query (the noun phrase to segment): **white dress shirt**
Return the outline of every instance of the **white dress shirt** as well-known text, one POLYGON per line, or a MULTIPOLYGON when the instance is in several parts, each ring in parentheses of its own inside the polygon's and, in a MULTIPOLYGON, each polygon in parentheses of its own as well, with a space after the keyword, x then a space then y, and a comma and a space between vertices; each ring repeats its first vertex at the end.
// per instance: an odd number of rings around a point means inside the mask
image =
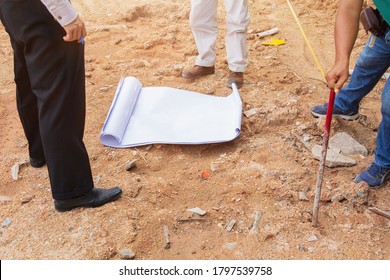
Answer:
POLYGON ((65 26, 73 21, 77 18, 77 14, 70 2, 69 0, 40 0, 47 8, 49 11, 53 16, 61 25, 61 26, 65 26))

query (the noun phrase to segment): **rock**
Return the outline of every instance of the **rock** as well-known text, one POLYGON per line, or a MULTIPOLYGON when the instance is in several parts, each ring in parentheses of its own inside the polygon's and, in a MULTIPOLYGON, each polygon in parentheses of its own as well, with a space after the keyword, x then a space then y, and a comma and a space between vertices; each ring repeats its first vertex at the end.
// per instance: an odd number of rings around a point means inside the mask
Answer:
POLYGON ((309 199, 307 197, 306 192, 301 191, 299 192, 298 193, 300 202, 301 201, 308 201, 309 199))
POLYGON ((359 198, 366 198, 367 196, 367 194, 363 192, 360 192, 356 193, 356 196, 359 198))
POLYGON ((215 93, 215 89, 213 88, 208 88, 205 90, 205 94, 210 95, 214 95, 215 93))
POLYGON ((303 141, 305 142, 309 142, 311 139, 310 135, 306 134, 304 134, 303 137, 303 141))
POLYGON ((329 147, 332 148, 336 148, 340 149, 342 154, 347 156, 350 155, 360 155, 365 156, 369 155, 367 149, 348 134, 344 132, 340 132, 330 138, 329 143, 329 147))
POLYGON ((254 108, 243 112, 244 115, 248 118, 249 118, 254 115, 258 113, 259 109, 258 108, 254 108))
POLYGON ((342 202, 346 200, 346 199, 345 195, 338 193, 334 194, 331 198, 331 202, 342 202))
POLYGON ((210 168, 212 172, 217 172, 218 170, 218 168, 220 164, 219 162, 213 162, 210 164, 210 168))
POLYGON ((252 227, 250 231, 254 233, 257 233, 259 229, 259 225, 261 216, 261 213, 258 211, 256 211, 254 215, 254 221, 252 227))
POLYGON ((12 200, 11 197, 5 196, 0 195, 0 202, 7 202, 12 200))
POLYGON ((101 175, 97 175, 93 177, 94 181, 97 183, 98 183, 102 180, 102 176, 101 175))
POLYGON ((182 71, 184 67, 183 64, 174 64, 173 67, 174 70, 177 71, 182 71))
POLYGON ((127 249, 123 249, 122 251, 121 249, 119 253, 122 259, 130 260, 135 258, 135 253, 131 250, 127 249))
MULTIPOLYGON (((356 165, 356 161, 350 158, 339 153, 339 151, 335 149, 328 148, 326 156, 326 160, 325 165, 328 167, 346 167, 356 165)), ((322 146, 318 145, 314 145, 312 149, 312 157, 318 160, 321 160, 322 146)))
POLYGON ((228 243, 224 245, 224 248, 229 250, 234 249, 237 245, 237 243, 228 243))
POLYGON ((16 164, 15 163, 11 169, 11 173, 12 177, 14 180, 18 180, 19 178, 19 163, 16 164))
POLYGON ((136 164, 137 160, 135 159, 130 161, 129 160, 126 164, 126 168, 125 166, 126 171, 130 171, 132 168, 136 166, 136 164))
POLYGON ((229 232, 231 231, 236 223, 236 220, 232 219, 227 226, 225 230, 229 232))
POLYGON ((195 213, 201 216, 204 216, 207 212, 203 210, 198 207, 193 208, 189 209, 186 210, 192 213, 195 213))
POLYGON ((35 196, 33 195, 26 195, 22 197, 20 201, 22 203, 20 204, 25 204, 30 202, 35 196))
POLYGON ((1 225, 2 227, 6 227, 11 224, 12 221, 11 220, 8 216, 2 223, 1 225))
POLYGON ((318 239, 316 235, 313 234, 308 237, 307 241, 311 242, 318 241, 318 239))
POLYGON ((170 236, 169 229, 167 225, 163 225, 163 229, 165 240, 164 249, 169 249, 171 247, 170 236))
POLYGON ((110 86, 104 86, 99 88, 99 92, 108 92, 110 88, 110 86))

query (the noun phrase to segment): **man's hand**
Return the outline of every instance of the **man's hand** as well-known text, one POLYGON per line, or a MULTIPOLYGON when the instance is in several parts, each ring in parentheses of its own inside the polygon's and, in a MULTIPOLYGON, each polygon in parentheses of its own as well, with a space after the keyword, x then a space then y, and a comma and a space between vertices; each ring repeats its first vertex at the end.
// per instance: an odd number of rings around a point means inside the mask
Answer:
POLYGON ((327 72, 326 77, 328 87, 335 90, 335 93, 338 93, 340 91, 344 84, 347 80, 349 76, 349 64, 348 62, 346 63, 341 63, 343 64, 338 63, 334 64, 331 69, 327 72))
POLYGON ((84 23, 78 16, 74 21, 67 25, 63 27, 66 31, 66 35, 63 37, 64 41, 69 42, 76 41, 80 42, 87 36, 87 32, 84 23))

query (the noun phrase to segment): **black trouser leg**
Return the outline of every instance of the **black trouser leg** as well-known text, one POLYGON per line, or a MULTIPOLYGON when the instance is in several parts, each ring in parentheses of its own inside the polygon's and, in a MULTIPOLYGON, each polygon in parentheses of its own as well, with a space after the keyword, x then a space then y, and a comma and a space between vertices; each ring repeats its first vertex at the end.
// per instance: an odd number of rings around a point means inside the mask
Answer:
POLYGON ((38 128, 48 168, 53 198, 60 200, 70 199, 83 194, 93 188, 93 182, 88 155, 83 142, 83 137, 85 121, 85 93, 84 46, 76 42, 69 43, 63 42, 64 31, 39 0, 18 1, 8 0, 0 0, 0 17, 13 43, 15 55, 15 73, 22 77, 27 72, 30 83, 29 91, 25 79, 15 79, 18 90, 18 105, 22 112, 21 119, 24 129, 33 134, 38 132, 34 129, 38 128), (36 118, 38 112, 38 122, 35 126, 25 125, 36 118), (37 106, 32 105, 35 97, 37 106), (26 63, 21 63, 23 56, 26 63))
POLYGON ((16 97, 18 113, 29 145, 29 156, 35 159, 45 159, 44 155, 39 128, 38 110, 37 99, 31 90, 31 86, 23 51, 23 45, 19 45, 11 39, 11 43, 14 50, 14 68, 16 87, 16 97))

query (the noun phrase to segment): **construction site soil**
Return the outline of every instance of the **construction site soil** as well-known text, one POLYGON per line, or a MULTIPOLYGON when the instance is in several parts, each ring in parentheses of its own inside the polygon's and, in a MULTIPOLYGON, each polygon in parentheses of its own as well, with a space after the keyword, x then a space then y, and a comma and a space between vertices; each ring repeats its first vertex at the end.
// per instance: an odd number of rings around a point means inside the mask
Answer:
MULTIPOLYGON (((384 80, 362 101, 359 120, 349 121, 333 118, 330 135, 345 131, 368 149, 369 155, 355 157, 357 164, 350 167, 325 168, 319 212, 319 224, 317 228, 312 227, 313 202, 319 164, 312 156, 311 147, 323 141, 324 120, 311 117, 310 107, 327 102, 329 91, 286 1, 282 0, 250 1, 251 22, 248 31, 249 63, 244 86, 239 90, 243 103, 243 112, 256 108, 253 116, 243 116, 241 133, 237 139, 228 143, 197 145, 152 145, 121 149, 106 147, 98 139, 120 78, 133 75, 145 86, 166 86, 226 97, 232 90, 226 86, 228 70, 225 45, 225 12, 223 1, 219 1, 216 74, 192 81, 181 78, 181 71, 194 63, 197 52, 189 23, 190 1, 141 0, 137 1, 73 0, 73 4, 86 24, 88 35, 85 39, 87 100, 86 126, 84 139, 89 155, 96 187, 121 186, 124 194, 116 201, 95 209, 79 209, 61 214, 54 209, 47 168, 33 169, 27 164, 21 165, 17 180, 12 179, 11 170, 14 165, 28 161, 28 147, 17 112, 13 71, 13 52, 4 28, 0 26, 0 140, 0 259, 59 259, 116 260, 125 258, 124 252, 133 252, 137 260, 246 260, 250 259, 291 260, 337 260, 350 259, 375 260, 390 259, 390 220, 371 211, 369 207, 390 211, 390 183, 376 190, 369 190, 365 184, 354 184, 353 178, 373 162, 377 131, 381 118, 381 92, 384 80), (258 38, 257 33, 277 27, 280 31, 272 36, 286 41, 278 46, 266 46, 261 43, 271 37, 258 38), (191 214, 187 209, 197 207, 205 211, 206 215, 191 214), (126 163, 137 159, 135 167, 126 171, 126 163), (206 179, 201 175, 205 171, 210 173, 206 179)), ((337 6, 337 0, 294 0, 292 4, 320 64, 325 71, 334 63, 333 28, 337 6)), ((351 59, 351 68, 369 36, 361 29, 351 59)))

